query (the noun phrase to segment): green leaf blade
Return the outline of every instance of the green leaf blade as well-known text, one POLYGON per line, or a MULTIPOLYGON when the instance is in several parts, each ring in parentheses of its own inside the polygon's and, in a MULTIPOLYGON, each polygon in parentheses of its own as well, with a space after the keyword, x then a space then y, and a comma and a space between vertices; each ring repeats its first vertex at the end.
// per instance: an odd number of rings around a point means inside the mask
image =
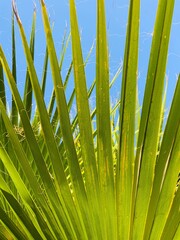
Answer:
POLYGON ((100 189, 100 200, 104 210, 101 212, 102 220, 102 230, 104 235, 104 239, 115 238, 116 234, 116 225, 115 221, 116 217, 115 210, 115 198, 114 175, 113 163, 112 148, 112 138, 110 118, 110 110, 109 81, 109 65, 108 46, 106 28, 105 5, 105 0, 98 0, 97 3, 97 12, 96 43, 96 114, 97 136, 97 153, 98 173, 100 189), (108 196, 108 202, 107 199, 107 194, 108 196))
POLYGON ((135 211, 133 234, 133 239, 142 239, 144 232, 144 226, 142 230, 142 227, 146 223, 148 207, 150 202, 150 198, 152 190, 152 186, 154 178, 154 173, 158 148, 159 138, 161 120, 162 104, 163 100, 162 99, 163 90, 166 64, 171 25, 173 9, 174 5, 174 1, 159 1, 158 9, 154 33, 151 52, 145 92, 143 104, 141 122, 140 126, 135 165, 134 190, 136 191, 137 186, 137 193, 135 201, 136 202, 135 211))
MULTIPOLYGON (((155 212, 161 191, 162 185, 165 177, 167 167, 169 164, 172 149, 174 145, 174 141, 179 124, 180 118, 179 108, 180 94, 180 76, 179 76, 175 92, 168 119, 164 132, 163 138, 159 154, 155 171, 155 175, 152 192, 147 218, 148 220, 146 223, 145 236, 149 236, 153 221, 155 212)), ((172 171, 176 173, 176 170, 172 171)))
POLYGON ((130 239, 131 234, 132 220, 131 218, 133 177, 134 165, 134 149, 135 127, 136 96, 137 76, 138 55, 139 37, 139 28, 140 6, 140 1, 131 1, 129 9, 129 17, 127 31, 126 43, 124 60, 123 73, 122 85, 121 94, 120 117, 120 126, 119 149, 119 154, 117 166, 117 174, 116 178, 117 184, 117 212, 118 216, 117 220, 118 234, 118 239, 130 239))
POLYGON ((91 121, 89 105, 88 98, 88 93, 86 84, 85 69, 85 64, 83 59, 79 32, 77 20, 75 4, 74 1, 70 1, 70 15, 71 27, 72 43, 73 61, 74 73, 75 87, 75 91, 77 106, 77 117, 80 130, 80 138, 82 153, 82 157, 84 165, 85 170, 85 179, 88 199, 89 203, 92 207, 92 213, 95 217, 93 219, 92 228, 93 226, 96 235, 93 236, 98 236, 99 232, 98 233, 97 227, 99 223, 99 203, 98 194, 99 190, 96 161, 93 138, 91 121))

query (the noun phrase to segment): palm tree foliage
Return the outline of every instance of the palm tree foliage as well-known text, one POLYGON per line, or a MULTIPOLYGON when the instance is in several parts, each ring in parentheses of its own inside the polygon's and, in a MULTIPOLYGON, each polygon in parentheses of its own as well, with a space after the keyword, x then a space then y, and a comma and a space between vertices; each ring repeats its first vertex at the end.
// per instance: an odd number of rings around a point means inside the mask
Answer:
POLYGON ((21 20, 13 1, 13 9, 19 28, 27 64, 27 71, 23 97, 18 90, 16 72, 16 47, 13 17, 12 48, 13 57, 11 70, 1 46, 0 50, 0 188, 0 239, 76 239, 80 240, 91 239, 152 239, 180 239, 180 189, 177 184, 178 175, 180 170, 180 113, 179 109, 180 95, 180 77, 178 78, 176 88, 167 121, 164 128, 163 116, 165 108, 164 99, 164 85, 168 48, 173 11, 175 1, 159 0, 156 19, 154 29, 143 103, 141 112, 137 111, 139 107, 137 96, 137 81, 139 46, 140 0, 131 0, 130 2, 122 76, 121 97, 116 105, 111 109, 110 102, 110 91, 108 51, 106 32, 105 5, 104 0, 97 0, 96 72, 96 78, 90 89, 87 90, 85 68, 86 63, 83 58, 75 4, 74 0, 69 0, 72 52, 72 62, 64 82, 61 77, 62 63, 68 43, 64 42, 60 64, 57 57, 45 3, 41 0, 41 8, 47 47, 44 63, 42 86, 33 63, 34 55, 35 25, 36 12, 34 12, 30 44, 28 44, 21 20), (46 84, 46 73, 49 60, 53 84, 53 91, 48 108, 44 95, 46 84), (66 91, 70 74, 74 70, 74 89, 69 100, 67 100, 66 91), (6 100, 5 81, 9 84, 12 96, 12 108, 9 114, 6 100), (94 89, 96 89, 96 107, 92 112, 89 106, 89 99, 94 89), (76 98, 77 114, 70 120, 70 111, 76 98), (33 95, 36 103, 36 111, 32 111, 33 95))

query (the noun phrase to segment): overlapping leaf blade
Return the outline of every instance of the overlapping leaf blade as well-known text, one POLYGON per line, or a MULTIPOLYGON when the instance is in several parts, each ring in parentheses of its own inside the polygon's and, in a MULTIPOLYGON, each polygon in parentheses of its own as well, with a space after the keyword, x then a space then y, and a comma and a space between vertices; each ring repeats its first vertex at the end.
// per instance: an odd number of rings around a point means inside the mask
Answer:
MULTIPOLYGON (((29 121, 27 112, 26 111, 17 89, 12 76, 8 67, 8 65, 4 57, 2 50, 0 49, 4 67, 7 74, 7 78, 11 87, 13 96, 14 96, 15 102, 17 106, 25 132, 26 137, 27 135, 28 143, 29 145, 35 160, 45 188, 45 191, 47 191, 53 205, 53 208, 57 209, 56 210, 52 210, 57 213, 59 212, 57 208, 57 207, 60 203, 58 198, 56 194, 56 190, 55 189, 48 171, 43 159, 42 155, 38 146, 31 126, 29 121)), ((29 170, 32 169, 24 165, 24 169, 25 173, 29 175, 29 179, 33 180, 33 173, 29 170)), ((61 211, 59 207, 59 209, 62 215, 62 209, 61 211)))
MULTIPOLYGON (((163 138, 159 155, 157 161, 157 163, 155 171, 155 178, 154 180, 152 193, 150 202, 149 207, 147 219, 148 219, 146 223, 145 236, 148 236, 150 232, 154 218, 155 211, 156 209, 159 198, 159 196, 161 192, 162 186, 170 159, 172 149, 174 145, 175 136, 176 136, 178 130, 180 119, 179 107, 180 95, 180 78, 179 76, 174 97, 170 111, 166 126, 164 132, 163 138)), ((176 174, 177 176, 178 166, 175 171, 174 169, 172 175, 176 174)), ((172 185, 167 187, 173 187, 173 185, 172 185)))
POLYGON ((139 137, 137 147, 137 151, 135 163, 134 191, 137 191, 136 197, 133 201, 135 204, 135 209, 133 233, 133 239, 142 239, 144 233, 144 229, 147 218, 148 207, 150 200, 152 189, 156 160, 157 153, 159 141, 159 137, 161 120, 162 98, 165 75, 165 71, 167 59, 168 46, 171 26, 173 8, 174 6, 174 1, 159 1, 158 9, 155 26, 151 51, 145 92, 143 104, 141 120, 139 132, 139 137))
POLYGON ((35 24, 35 13, 34 11, 30 45, 27 43, 27 39, 15 5, 13 7, 19 28, 27 64, 27 73, 23 99, 19 93, 16 64, 16 45, 14 19, 12 19, 12 71, 10 68, 3 51, 0 46, 0 183, 0 224, 0 238, 5 239, 13 238, 18 239, 61 239, 66 240, 73 239, 130 239, 159 239, 178 240, 180 235, 180 220, 179 211, 180 189, 177 185, 177 178, 179 173, 180 125, 179 103, 180 99, 180 77, 179 77, 167 122, 165 126, 162 117, 165 105, 165 97, 163 93, 168 47, 174 3, 175 1, 162 0, 158 1, 158 9, 154 31, 142 111, 137 100, 138 87, 137 82, 139 47, 139 28, 140 0, 130 0, 121 91, 121 97, 111 109, 110 102, 110 90, 119 72, 115 76, 111 82, 109 76, 108 40, 106 31, 105 0, 97 0, 96 69, 96 77, 88 91, 86 84, 87 79, 85 68, 88 60, 83 60, 83 51, 79 31, 75 0, 69 0, 70 20, 71 33, 66 41, 64 36, 60 61, 58 61, 49 20, 44 0, 40 0, 47 46, 45 55, 41 87, 34 64, 35 24), (72 60, 69 67, 63 83, 61 73, 66 51, 70 38, 72 42, 72 60), (51 72, 53 83, 52 96, 48 104, 45 100, 45 92, 48 85, 46 81, 46 75, 48 68, 48 60, 50 60, 51 72), (4 72, 12 95, 12 108, 9 113, 6 107, 6 90, 3 76, 4 72), (67 103, 66 97, 66 89, 68 85, 72 68, 74 72, 74 88, 67 103), (89 100, 96 86, 96 106, 92 111, 89 106, 89 100), (77 114, 70 118, 70 111, 75 101, 77 108, 77 114), (36 105, 36 110, 31 112, 32 100, 36 105))

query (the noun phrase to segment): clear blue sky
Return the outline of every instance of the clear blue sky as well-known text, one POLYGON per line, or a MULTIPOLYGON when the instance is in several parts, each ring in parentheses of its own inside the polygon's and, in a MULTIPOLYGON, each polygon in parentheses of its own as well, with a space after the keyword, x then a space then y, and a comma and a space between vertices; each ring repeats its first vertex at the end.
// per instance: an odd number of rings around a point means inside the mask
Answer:
MULTIPOLYGON (((110 75, 111 79, 122 62, 126 28, 128 8, 129 0, 106 0, 108 36, 109 40, 110 64, 110 75)), ((142 0, 141 13, 140 46, 139 70, 140 99, 143 95, 143 87, 145 82, 148 60, 149 49, 152 38, 153 26, 156 12, 156 8, 158 0, 142 0)), ((35 1, 37 8, 37 19, 36 42, 36 53, 35 62, 39 76, 41 75, 45 46, 44 35, 42 31, 43 28, 41 20, 41 14, 39 2, 38 0, 16 0, 20 17, 23 23, 26 32, 28 36, 30 35, 32 16, 35 1)), ((167 70, 167 74, 169 81, 169 86, 167 102, 168 107, 176 81, 177 74, 179 74, 180 68, 180 1, 176 0, 172 29, 171 42, 170 46, 167 70)), ((86 57, 88 52, 92 45, 95 39, 96 27, 96 0, 76 0, 80 28, 82 35, 82 40, 84 57, 86 57)), ((51 22, 54 22, 54 35, 57 51, 60 52, 64 32, 65 28, 69 29, 69 21, 68 0, 45 0, 50 16, 51 22)), ((2 45, 7 57, 10 62, 11 58, 11 0, 0 0, 0 44, 2 45)), ((18 80, 19 87, 23 84, 26 68, 24 57, 18 30, 16 25, 16 39, 18 46, 17 48, 18 80)), ((93 81, 95 74, 95 67, 94 63, 95 52, 93 52, 87 67, 87 76, 88 84, 93 81)), ((71 53, 69 48, 62 73, 63 77, 67 70, 68 64, 71 59, 71 53)), ((116 98, 119 94, 120 81, 114 90, 113 94, 116 98)))

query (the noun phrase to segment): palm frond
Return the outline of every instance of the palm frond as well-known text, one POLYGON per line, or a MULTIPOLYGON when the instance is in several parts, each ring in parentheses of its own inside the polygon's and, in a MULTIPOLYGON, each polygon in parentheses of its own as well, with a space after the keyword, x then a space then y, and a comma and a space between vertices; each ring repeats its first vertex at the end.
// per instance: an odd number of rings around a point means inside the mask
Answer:
POLYGON ((180 239, 180 190, 178 180, 180 169, 180 113, 179 109, 180 95, 180 75, 177 80, 177 84, 166 123, 163 118, 165 107, 166 92, 164 85, 172 20, 175 1, 159 0, 156 19, 154 29, 142 109, 138 99, 138 85, 137 81, 139 50, 140 8, 141 0, 130 0, 123 68, 119 68, 112 80, 109 73, 110 69, 106 17, 105 1, 97 0, 97 11, 95 79, 88 89, 87 84, 86 66, 93 47, 89 52, 86 59, 84 60, 75 1, 69 0, 70 28, 70 35, 65 33, 59 61, 45 2, 40 0, 46 45, 41 82, 34 63, 35 53, 36 11, 33 15, 30 43, 28 43, 24 28, 16 7, 13 0, 12 37, 12 68, 10 67, 3 50, 0 45, 0 239, 44 239, 83 240, 87 239, 119 240, 123 239, 136 240, 156 239, 175 240, 180 239), (15 37, 14 16, 18 25, 27 66, 24 89, 21 95, 18 86, 18 69, 16 60, 19 56, 16 50, 17 42, 15 37), (121 96, 114 105, 110 104, 110 90, 121 74, 122 69, 121 96), (72 58, 69 64, 66 76, 62 78, 62 71, 66 57, 66 51, 71 41, 72 58), (47 74, 49 62, 53 86, 50 100, 47 102, 45 93, 48 89, 47 74), (7 90, 5 86, 7 81, 12 98, 12 105, 10 113, 7 108, 7 90), (71 94, 67 93, 72 71, 74 83, 71 94), (91 109, 90 98, 95 95, 95 108, 91 109), (77 113, 71 116, 71 108, 76 105, 77 113), (35 104, 35 110, 31 107, 35 104))

